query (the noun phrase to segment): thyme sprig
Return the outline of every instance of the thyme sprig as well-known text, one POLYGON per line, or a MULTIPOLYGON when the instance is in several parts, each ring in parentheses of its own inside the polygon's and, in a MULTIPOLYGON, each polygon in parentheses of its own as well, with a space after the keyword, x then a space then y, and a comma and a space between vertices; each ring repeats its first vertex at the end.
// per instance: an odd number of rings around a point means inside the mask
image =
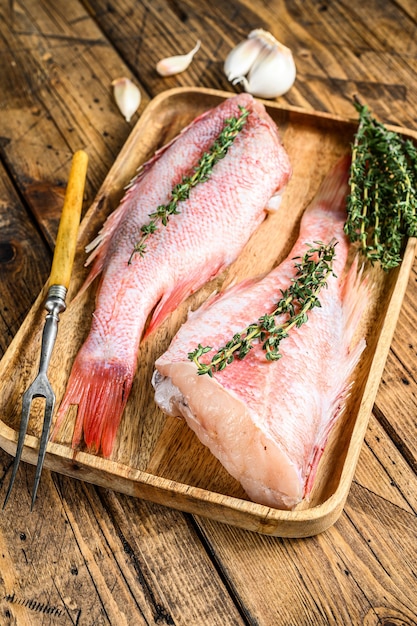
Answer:
POLYGON ((128 263, 130 264, 134 255, 139 254, 142 258, 146 251, 146 242, 149 236, 157 230, 160 224, 165 227, 168 223, 169 219, 172 215, 179 214, 178 204, 183 201, 189 198, 190 191, 198 184, 206 181, 210 178, 214 165, 220 160, 225 157, 229 148, 246 123, 249 113, 245 107, 239 106, 240 112, 238 116, 234 116, 225 120, 223 129, 208 151, 204 153, 190 175, 183 176, 182 180, 172 190, 170 199, 168 203, 159 205, 156 210, 148 215, 150 221, 141 227, 141 238, 135 245, 129 259, 128 263))
POLYGON ((199 345, 194 351, 188 354, 188 359, 194 362, 200 375, 207 374, 213 377, 213 372, 222 370, 236 358, 243 359, 253 347, 255 339, 260 341, 265 352, 265 358, 270 361, 276 361, 282 357, 280 350, 281 341, 289 335, 289 331, 294 327, 298 328, 308 321, 308 313, 315 307, 321 306, 318 296, 322 288, 326 286, 329 275, 335 275, 332 270, 336 241, 332 240, 326 245, 321 242, 315 242, 302 257, 295 257, 294 261, 302 260, 294 265, 296 272, 290 286, 285 290, 281 290, 281 298, 276 304, 272 313, 261 316, 258 321, 247 326, 243 331, 236 333, 230 341, 215 354, 209 363, 201 363, 201 357, 211 351, 212 347, 199 345))
POLYGON ((379 261, 383 270, 388 270, 398 265, 401 261, 401 253, 405 237, 417 235, 417 150, 411 140, 405 139, 395 132, 388 129, 374 118, 366 106, 355 100, 355 107, 359 113, 359 123, 352 147, 352 158, 349 183, 350 189, 347 205, 347 218, 344 230, 352 242, 360 242, 360 251, 373 264, 379 261))

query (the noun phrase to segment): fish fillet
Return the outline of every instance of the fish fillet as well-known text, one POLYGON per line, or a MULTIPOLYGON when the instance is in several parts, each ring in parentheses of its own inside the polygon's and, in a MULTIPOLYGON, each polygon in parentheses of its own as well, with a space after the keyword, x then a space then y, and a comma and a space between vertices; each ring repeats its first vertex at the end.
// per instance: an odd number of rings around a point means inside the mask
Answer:
POLYGON ((77 446, 83 438, 90 451, 111 455, 120 420, 130 392, 136 369, 138 349, 148 318, 153 313, 145 334, 150 334, 189 295, 215 276, 236 259, 253 232, 263 220, 270 203, 271 209, 290 176, 290 166, 287 154, 281 143, 277 128, 262 104, 246 93, 225 100, 217 107, 200 116, 148 162, 129 188, 118 209, 110 217, 97 238, 90 247, 91 255, 89 261, 94 261, 86 287, 101 273, 101 278, 90 332, 75 359, 65 394, 59 409, 54 435, 70 405, 79 405, 73 439, 73 447, 77 446), (173 188, 194 170, 203 154, 208 151, 223 129, 227 119, 240 114, 240 105, 250 111, 246 124, 236 137, 226 156, 215 164, 209 179, 196 185, 191 191, 188 199, 178 203, 179 214, 170 217, 166 227, 161 227, 147 239, 145 256, 135 255, 128 264, 135 243, 141 238, 141 227, 149 222, 149 214, 170 200, 173 188))
MULTIPOLYGON (((347 192, 348 160, 343 158, 326 177, 315 198, 306 210, 301 221, 299 237, 287 258, 266 276, 244 282, 218 295, 210 302, 194 312, 180 329, 166 352, 157 360, 153 380, 156 402, 165 413, 172 416, 183 416, 199 438, 241 484, 253 501, 280 509, 292 509, 310 493, 319 461, 331 429, 344 407, 352 373, 365 346, 364 338, 353 339, 358 323, 369 296, 367 283, 357 271, 357 262, 344 274, 349 245, 342 229, 346 218, 345 205, 347 192), (311 309, 307 323, 292 330, 279 346, 283 357, 277 361, 267 361, 260 343, 256 344, 243 360, 236 359, 224 369, 211 377, 197 374, 196 365, 186 356, 200 344, 213 347, 212 355, 236 334, 267 313, 272 313, 282 291, 288 288, 295 273, 293 257, 302 257, 315 241, 327 243, 333 238, 337 240, 333 269, 337 277, 331 276, 318 296, 322 307, 311 309)), ((208 363, 211 357, 209 352, 202 360, 208 363)))

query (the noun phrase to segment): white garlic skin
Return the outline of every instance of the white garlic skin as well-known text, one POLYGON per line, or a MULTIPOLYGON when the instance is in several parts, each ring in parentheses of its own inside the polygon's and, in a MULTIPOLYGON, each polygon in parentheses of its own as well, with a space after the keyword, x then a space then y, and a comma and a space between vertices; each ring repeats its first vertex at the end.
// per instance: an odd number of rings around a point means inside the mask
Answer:
POLYGON ((182 55, 177 55, 165 58, 159 61, 156 66, 156 70, 158 74, 164 77, 174 75, 180 73, 184 71, 188 68, 192 61, 194 56, 199 49, 201 45, 200 39, 198 40, 195 46, 189 53, 182 55))
POLYGON ((112 83, 115 101, 127 122, 129 122, 141 103, 141 95, 137 86, 128 78, 123 77, 114 80, 112 83))
POLYGON ((248 38, 237 45, 228 55, 224 64, 224 71, 229 81, 233 81, 236 79, 246 75, 249 71, 263 47, 263 44, 259 40, 254 38, 250 39, 248 38))
POLYGON ((249 34, 247 39, 236 46, 229 54, 226 60, 224 69, 229 80, 234 84, 241 83, 246 91, 256 97, 271 99, 285 94, 294 84, 296 76, 296 67, 291 50, 283 45, 274 38, 272 34, 262 29, 255 29, 249 34))

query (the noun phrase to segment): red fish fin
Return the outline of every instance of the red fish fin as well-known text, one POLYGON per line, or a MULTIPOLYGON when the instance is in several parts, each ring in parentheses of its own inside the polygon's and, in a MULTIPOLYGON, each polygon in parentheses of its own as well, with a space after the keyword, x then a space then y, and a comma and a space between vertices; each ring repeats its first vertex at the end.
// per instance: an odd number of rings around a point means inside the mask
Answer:
MULTIPOLYGON (((88 287, 90 286, 95 279, 101 272, 103 268, 103 262, 96 261, 98 262, 94 264, 90 272, 81 287, 76 296, 78 298, 81 294, 85 292, 88 287)), ((99 260, 104 261, 104 256, 99 260)))
POLYGON ((117 229, 124 215, 125 205, 122 203, 107 219, 102 228, 99 232, 95 239, 88 244, 85 249, 87 253, 90 253, 85 263, 87 267, 92 261, 93 263, 91 270, 77 295, 81 295, 91 284, 98 275, 102 272, 108 249, 112 236, 117 229))
POLYGON ((343 303, 345 326, 345 343, 349 346, 352 340, 364 310, 369 302, 373 287, 369 282, 368 277, 364 276, 364 265, 358 270, 359 258, 357 254, 343 282, 341 289, 341 295, 343 303))
POLYGON ((304 488, 303 498, 308 498, 314 484, 318 466, 324 451, 331 431, 336 421, 343 413, 346 406, 346 402, 352 383, 349 385, 345 385, 343 390, 334 405, 332 418, 328 422, 318 441, 313 450, 307 471, 307 477, 304 488))
POLYGON ((346 402, 353 384, 351 378, 366 345, 365 339, 361 338, 352 345, 361 317, 369 301, 371 288, 368 279, 363 277, 363 267, 358 271, 358 257, 355 258, 343 282, 341 289, 343 305, 344 323, 343 345, 340 350, 347 355, 339 374, 340 384, 332 410, 332 417, 328 422, 326 428, 319 436, 309 464, 310 468, 305 488, 305 495, 309 494, 313 485, 318 466, 330 433, 334 425, 346 408, 346 402))
POLYGON ((78 405, 77 417, 73 435, 72 446, 77 447, 83 438, 89 450, 94 453, 102 452, 105 457, 111 456, 118 428, 133 381, 133 375, 130 369, 121 364, 109 366, 109 363, 102 361, 92 361, 84 349, 81 349, 74 363, 65 394, 58 411, 57 420, 52 437, 54 439, 65 414, 71 405, 78 405))
POLYGON ((145 333, 144 338, 145 338, 152 332, 159 327, 169 314, 177 308, 179 304, 185 300, 195 289, 197 282, 196 277, 192 276, 187 280, 175 286, 173 290, 166 293, 164 295, 159 302, 154 311, 149 325, 145 333))
POLYGON ((344 213, 346 210, 346 202, 349 191, 348 183, 351 159, 350 155, 346 155, 337 161, 333 168, 327 174, 323 180, 313 200, 307 208, 316 209, 319 204, 322 210, 332 212, 339 211, 344 213))

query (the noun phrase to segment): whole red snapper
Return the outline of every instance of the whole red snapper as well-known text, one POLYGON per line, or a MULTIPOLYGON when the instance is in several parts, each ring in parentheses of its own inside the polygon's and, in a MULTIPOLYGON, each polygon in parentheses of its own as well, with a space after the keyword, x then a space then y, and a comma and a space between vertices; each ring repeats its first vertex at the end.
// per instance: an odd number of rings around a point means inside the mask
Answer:
POLYGON ((262 104, 246 93, 227 99, 217 107, 199 117, 148 162, 128 190, 118 209, 111 215, 93 246, 97 246, 89 259, 94 261, 86 287, 98 274, 102 273, 90 332, 76 357, 59 411, 55 432, 70 405, 79 405, 73 439, 74 448, 83 439, 90 450, 109 456, 112 451, 117 431, 131 388, 137 365, 137 354, 148 316, 152 315, 146 334, 151 333, 182 301, 234 261, 252 234, 265 217, 269 202, 276 197, 288 181, 291 170, 287 154, 281 143, 276 126, 262 104), (179 214, 171 216, 166 227, 161 227, 146 240, 146 252, 142 257, 137 253, 129 263, 134 246, 141 238, 141 227, 149 222, 149 216, 159 206, 169 202, 173 188, 190 173, 221 132, 227 119, 240 116, 240 106, 250 111, 246 123, 223 158, 214 165, 210 178, 192 188, 188 199, 178 203, 179 214))

